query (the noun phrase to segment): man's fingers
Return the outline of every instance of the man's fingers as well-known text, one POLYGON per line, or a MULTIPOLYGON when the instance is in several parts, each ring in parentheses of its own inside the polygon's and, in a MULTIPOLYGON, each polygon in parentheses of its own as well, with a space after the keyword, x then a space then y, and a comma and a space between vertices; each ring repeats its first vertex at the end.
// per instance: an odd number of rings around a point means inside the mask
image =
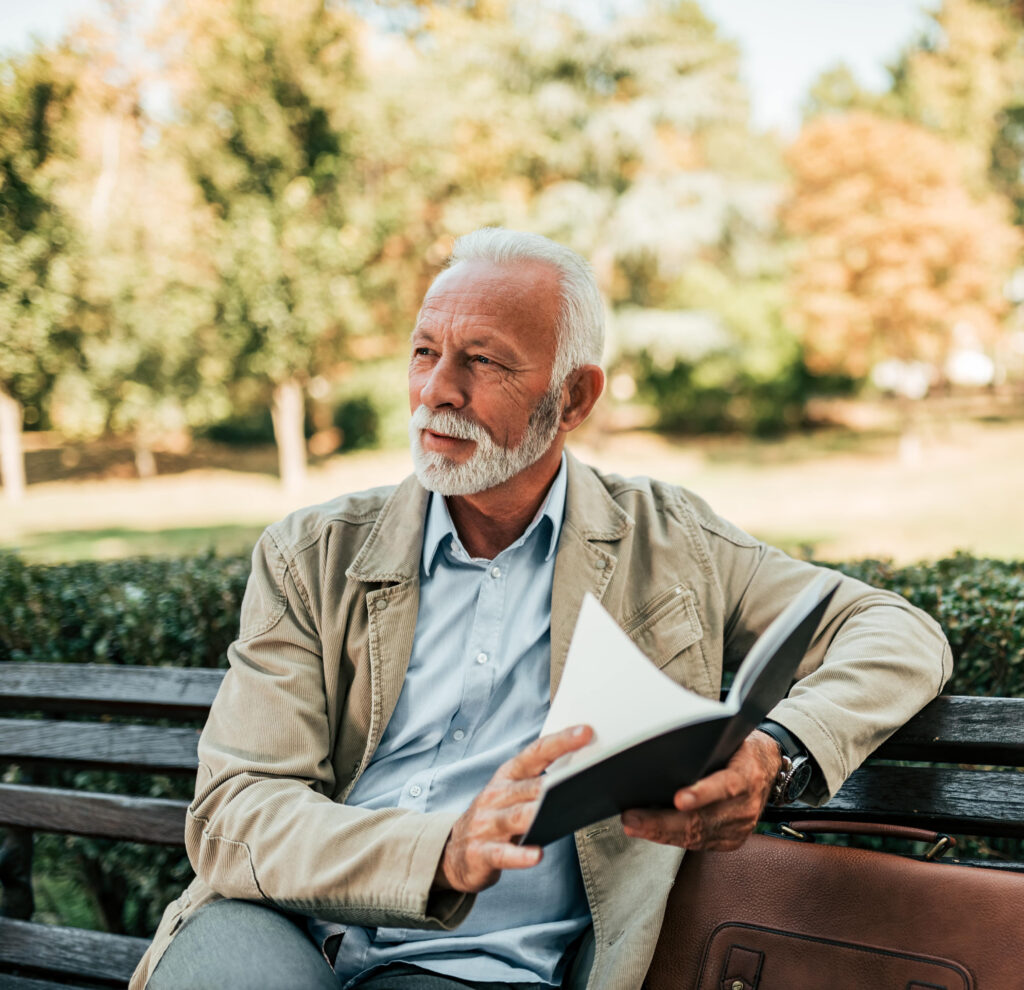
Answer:
POLYGON ((588 726, 576 726, 557 733, 541 737, 524 749, 500 768, 497 775, 505 779, 522 780, 538 776, 553 762, 560 757, 585 746, 593 738, 593 730, 588 726))
POLYGON ((492 782, 480 797, 481 806, 494 809, 505 808, 520 804, 528 804, 532 807, 539 796, 542 788, 542 780, 536 777, 523 780, 504 780, 492 782))
POLYGON ((693 812, 682 812, 674 810, 636 809, 624 813, 622 819, 625 832, 628 836, 692 849, 737 848, 756 825, 759 813, 759 806, 747 798, 738 798, 717 805, 712 809, 703 809, 693 812))
POLYGON ((532 801, 527 803, 519 803, 494 811, 489 823, 489 830, 490 834, 504 838, 513 838, 523 835, 527 830, 533 819, 537 807, 536 802, 532 801))
POLYGON ((543 854, 541 848, 537 846, 522 846, 506 843, 491 842, 482 845, 481 851, 488 865, 496 870, 531 868, 541 860, 543 854))
POLYGON ((673 804, 680 811, 693 811, 719 802, 732 800, 744 796, 749 790, 749 780, 732 768, 727 767, 700 780, 694 784, 679 791, 674 795, 673 804))

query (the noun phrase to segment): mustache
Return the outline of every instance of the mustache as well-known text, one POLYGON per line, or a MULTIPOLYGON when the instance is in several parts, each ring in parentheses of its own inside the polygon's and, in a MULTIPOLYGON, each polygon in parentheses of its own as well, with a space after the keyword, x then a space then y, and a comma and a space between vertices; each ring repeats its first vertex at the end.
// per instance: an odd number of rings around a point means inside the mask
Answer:
POLYGON ((433 411, 421 404, 414 412, 411 419, 411 427, 416 430, 427 430, 460 439, 478 441, 490 439, 483 427, 469 419, 450 410, 433 411))

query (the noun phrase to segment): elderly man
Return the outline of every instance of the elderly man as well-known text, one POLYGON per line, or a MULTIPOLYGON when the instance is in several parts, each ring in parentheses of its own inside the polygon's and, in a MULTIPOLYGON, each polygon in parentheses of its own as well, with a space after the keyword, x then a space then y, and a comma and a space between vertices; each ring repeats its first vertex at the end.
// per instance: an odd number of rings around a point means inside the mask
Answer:
POLYGON ((670 886, 685 849, 732 849, 744 842, 769 798, 782 803, 797 795, 798 766, 813 769, 803 800, 823 802, 872 749, 940 690, 950 668, 950 653, 937 626, 898 597, 843 580, 791 693, 744 743, 727 768, 673 795, 671 810, 633 810, 541 849, 517 844, 532 817, 543 771, 558 756, 588 743, 587 726, 537 740, 585 591, 592 591, 668 677, 715 698, 724 672, 815 572, 720 519, 694 494, 656 481, 600 475, 562 451, 567 434, 585 421, 601 392, 602 303, 590 269, 575 253, 538 236, 486 228, 462 238, 425 299, 412 336, 409 381, 414 476, 395 488, 359 493, 296 513, 267 530, 257 547, 228 671, 201 739, 195 796, 185 823, 187 848, 198 878, 166 912, 132 989, 340 987, 452 990, 461 986, 639 988, 649 965, 670 886))

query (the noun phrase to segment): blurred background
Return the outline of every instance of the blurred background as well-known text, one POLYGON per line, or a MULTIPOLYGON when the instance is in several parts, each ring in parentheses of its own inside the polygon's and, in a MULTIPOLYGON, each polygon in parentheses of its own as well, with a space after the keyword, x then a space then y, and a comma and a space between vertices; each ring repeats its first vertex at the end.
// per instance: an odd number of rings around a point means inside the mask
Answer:
POLYGON ((420 299, 458 235, 486 223, 536 231, 568 244, 592 260, 607 303, 609 392, 573 446, 583 459, 623 474, 646 473, 696 489, 724 516, 791 551, 833 560, 875 556, 906 562, 964 551, 1006 559, 1024 556, 1024 13, 1018 0, 630 0, 615 2, 224 0, 3 0, 0 45, 0 545, 31 562, 247 549, 263 526, 296 506, 406 475, 406 345, 420 299))
MULTIPOLYGON (((236 630, 251 546, 263 526, 298 506, 407 475, 407 343, 421 297, 458 235, 487 223, 537 231, 571 246, 592 260, 607 306, 609 391, 572 444, 582 459, 622 474, 644 473, 693 488, 725 516, 765 539, 905 595, 940 620, 956 653, 953 694, 1024 694, 1024 92, 1024 2, 1015 0, 572 0, 0 0, 0 660, 220 667, 236 630)), ((182 850, 41 833, 35 837, 36 919, 147 936, 191 872, 182 850)), ((187 799, 192 780, 71 770, 55 772, 49 785, 187 799)), ((978 854, 1021 858, 995 839, 978 854)), ((6 768, 3 781, 25 780, 24 769, 6 768)))

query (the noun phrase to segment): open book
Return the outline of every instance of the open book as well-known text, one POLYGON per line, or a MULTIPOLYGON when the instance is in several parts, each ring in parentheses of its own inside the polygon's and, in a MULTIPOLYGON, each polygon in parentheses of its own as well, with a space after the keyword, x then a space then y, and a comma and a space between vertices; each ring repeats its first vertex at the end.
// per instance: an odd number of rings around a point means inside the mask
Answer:
POLYGON ((675 683, 646 658, 592 595, 586 595, 578 618, 560 683, 541 734, 553 733, 577 724, 590 724, 595 737, 587 746, 554 762, 545 774, 540 806, 522 843, 544 845, 591 823, 632 808, 671 807, 674 792, 725 766, 747 735, 787 693, 839 580, 835 574, 821 574, 796 596, 759 637, 740 666, 725 701, 709 700, 675 683))

